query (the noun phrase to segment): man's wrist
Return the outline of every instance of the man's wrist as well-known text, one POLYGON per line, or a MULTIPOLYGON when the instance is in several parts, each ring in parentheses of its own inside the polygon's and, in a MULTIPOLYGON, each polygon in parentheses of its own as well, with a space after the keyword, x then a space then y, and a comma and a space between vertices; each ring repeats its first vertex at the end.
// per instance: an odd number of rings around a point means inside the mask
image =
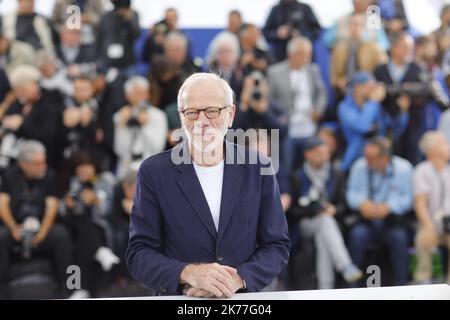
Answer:
POLYGON ((180 284, 187 284, 189 283, 188 278, 189 280, 189 276, 190 270, 192 266, 193 265, 189 264, 185 266, 180 274, 179 281, 180 284))
POLYGON ((237 291, 238 292, 242 292, 246 291, 247 287, 246 281, 245 280, 241 275, 237 274, 238 280, 239 278, 240 285, 237 291))

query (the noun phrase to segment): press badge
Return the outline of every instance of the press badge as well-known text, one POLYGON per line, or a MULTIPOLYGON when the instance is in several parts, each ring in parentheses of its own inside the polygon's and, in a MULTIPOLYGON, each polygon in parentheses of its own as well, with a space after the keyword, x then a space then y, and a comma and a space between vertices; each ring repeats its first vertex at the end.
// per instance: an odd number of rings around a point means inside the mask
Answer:
POLYGON ((124 48, 122 44, 113 44, 109 45, 107 50, 107 54, 110 59, 118 59, 123 57, 124 53, 124 48))

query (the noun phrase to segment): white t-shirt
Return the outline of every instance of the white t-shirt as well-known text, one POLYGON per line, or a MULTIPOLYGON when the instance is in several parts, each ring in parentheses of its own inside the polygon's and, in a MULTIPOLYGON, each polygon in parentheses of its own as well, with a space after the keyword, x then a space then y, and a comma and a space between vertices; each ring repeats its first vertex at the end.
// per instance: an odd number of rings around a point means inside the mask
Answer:
POLYGON ((298 70, 291 70, 290 77, 292 90, 294 94, 294 110, 290 117, 289 136, 295 138, 305 138, 314 135, 316 130, 316 125, 312 119, 311 114, 313 110, 312 95, 310 80, 306 71, 305 68, 298 70))
POLYGON ((220 163, 214 166, 206 167, 193 163, 194 168, 197 176, 201 185, 203 192, 205 196, 212 215, 213 220, 215 225, 216 231, 218 231, 220 212, 223 178, 224 170, 224 162, 223 159, 220 163))

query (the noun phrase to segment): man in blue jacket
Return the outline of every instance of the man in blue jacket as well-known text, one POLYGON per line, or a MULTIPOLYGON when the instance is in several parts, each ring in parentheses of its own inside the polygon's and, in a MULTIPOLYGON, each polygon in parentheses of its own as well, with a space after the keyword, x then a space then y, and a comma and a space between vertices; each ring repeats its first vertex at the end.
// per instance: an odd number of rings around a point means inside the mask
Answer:
POLYGON ((365 72, 358 72, 353 75, 349 85, 349 92, 343 101, 338 105, 338 117, 347 145, 342 161, 341 169, 347 173, 354 161, 362 156, 364 145, 367 139, 378 135, 385 136, 392 132, 392 138, 395 142, 406 128, 409 120, 408 110, 409 106, 402 106, 399 113, 394 117, 384 110, 380 102, 385 98, 385 89, 383 85, 374 81, 374 77, 369 73, 365 72))
POLYGON ((236 108, 233 104, 232 91, 227 82, 212 74, 198 73, 189 77, 180 89, 178 97, 178 109, 187 141, 170 150, 149 158, 142 163, 138 172, 136 191, 130 221, 130 237, 126 255, 130 272, 138 281, 152 288, 159 294, 168 295, 185 294, 198 297, 231 297, 236 291, 259 291, 272 282, 287 262, 290 246, 286 221, 281 204, 279 190, 269 158, 265 157, 224 141, 225 134, 232 124, 236 108))

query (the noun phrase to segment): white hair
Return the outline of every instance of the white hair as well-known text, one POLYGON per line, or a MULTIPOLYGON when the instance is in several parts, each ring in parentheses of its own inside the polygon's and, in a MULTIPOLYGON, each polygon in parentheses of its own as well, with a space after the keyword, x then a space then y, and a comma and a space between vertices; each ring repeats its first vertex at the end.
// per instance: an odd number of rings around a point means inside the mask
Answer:
POLYGON ((297 51, 302 45, 304 45, 308 47, 308 49, 312 50, 312 45, 311 41, 307 38, 302 36, 297 36, 299 37, 295 37, 290 40, 287 45, 287 54, 290 54, 297 51))
POLYGON ((220 85, 223 90, 224 96, 224 106, 231 106, 233 103, 233 91, 228 83, 217 75, 212 73, 194 73, 185 80, 183 84, 179 90, 177 98, 178 104, 178 110, 183 110, 183 105, 182 100, 184 92, 188 86, 192 86, 201 82, 216 82, 220 85))
POLYGON ((171 31, 173 32, 169 32, 165 38, 164 43, 164 48, 166 48, 169 44, 174 43, 181 44, 183 48, 187 49, 188 45, 188 41, 186 37, 182 33, 175 31, 171 31))
POLYGON ((238 36, 228 31, 224 31, 220 33, 212 40, 207 57, 207 63, 210 64, 216 59, 219 49, 224 45, 230 45, 236 58, 236 62, 239 57, 241 52, 238 36))
POLYGON ((442 137, 446 138, 444 134, 438 131, 427 131, 422 137, 419 142, 419 147, 421 151, 424 155, 427 155, 428 153, 435 144, 438 137, 442 137))
POLYGON ((133 76, 126 81, 124 85, 125 94, 130 94, 132 90, 133 90, 135 86, 140 86, 145 88, 145 90, 149 90, 150 86, 148 80, 145 78, 141 76, 133 76))
POLYGON ((9 79, 12 87, 15 87, 23 84, 27 84, 34 81, 36 82, 40 80, 41 76, 41 74, 39 70, 35 67, 30 65, 20 65, 12 69, 12 70, 9 75, 9 79))
POLYGON ((46 154, 46 150, 44 145, 40 142, 36 140, 29 140, 24 142, 21 146, 19 150, 18 156, 18 160, 19 162, 23 161, 30 162, 32 159, 33 155, 37 154, 41 154, 45 155, 46 154))

